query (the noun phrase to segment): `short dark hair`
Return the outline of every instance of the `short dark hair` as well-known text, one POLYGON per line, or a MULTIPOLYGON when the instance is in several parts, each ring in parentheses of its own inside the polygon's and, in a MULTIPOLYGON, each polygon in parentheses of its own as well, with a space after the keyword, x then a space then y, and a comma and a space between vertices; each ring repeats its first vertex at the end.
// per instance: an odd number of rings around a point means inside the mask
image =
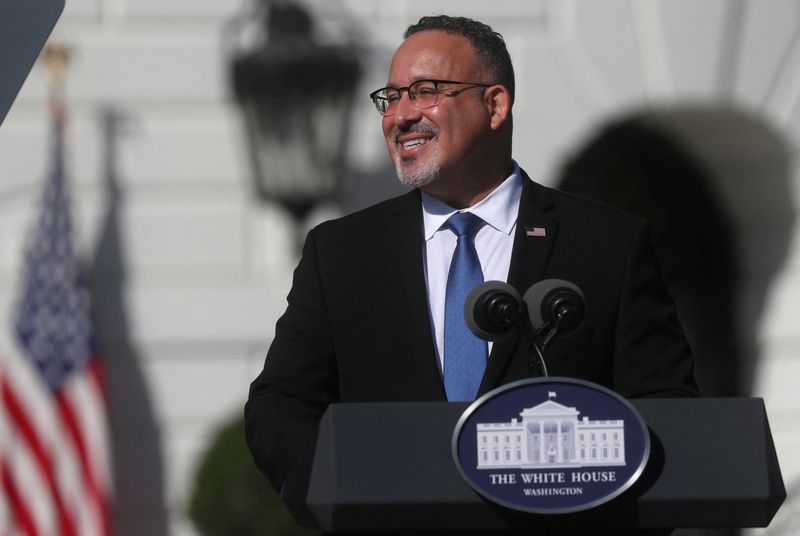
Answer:
POLYGON ((495 31, 489 26, 481 22, 463 17, 455 17, 444 15, 422 17, 416 24, 408 27, 404 34, 404 39, 420 31, 435 30, 457 34, 467 39, 484 64, 488 74, 494 78, 491 82, 502 84, 508 88, 513 104, 515 86, 513 65, 502 35, 495 31))

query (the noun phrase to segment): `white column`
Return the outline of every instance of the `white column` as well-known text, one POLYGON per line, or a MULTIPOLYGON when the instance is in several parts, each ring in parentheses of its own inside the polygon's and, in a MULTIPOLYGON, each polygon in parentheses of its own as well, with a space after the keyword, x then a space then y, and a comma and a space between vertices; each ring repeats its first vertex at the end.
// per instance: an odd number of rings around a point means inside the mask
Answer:
POLYGON ((544 440, 544 429, 543 422, 539 422, 539 441, 540 445, 539 454, 539 458, 538 462, 541 464, 545 461, 544 440))
POLYGON ((563 463, 562 436, 562 421, 557 421, 557 459, 558 463, 563 463))

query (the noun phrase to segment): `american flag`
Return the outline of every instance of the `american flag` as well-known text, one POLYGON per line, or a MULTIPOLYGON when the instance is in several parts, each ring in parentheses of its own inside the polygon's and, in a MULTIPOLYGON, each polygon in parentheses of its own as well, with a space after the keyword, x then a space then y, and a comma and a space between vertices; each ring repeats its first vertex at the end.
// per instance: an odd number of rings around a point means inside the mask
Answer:
POLYGON ((531 237, 546 237, 546 230, 544 227, 532 226, 526 226, 526 236, 531 237))
POLYGON ((110 534, 110 508, 111 482, 106 396, 103 379, 103 365, 93 346, 89 297, 80 280, 80 267, 72 245, 67 179, 64 170, 64 143, 62 129, 57 126, 54 138, 52 168, 45 185, 38 219, 26 257, 15 329, 16 348, 1 353, 0 373, 0 535, 104 536, 110 534))

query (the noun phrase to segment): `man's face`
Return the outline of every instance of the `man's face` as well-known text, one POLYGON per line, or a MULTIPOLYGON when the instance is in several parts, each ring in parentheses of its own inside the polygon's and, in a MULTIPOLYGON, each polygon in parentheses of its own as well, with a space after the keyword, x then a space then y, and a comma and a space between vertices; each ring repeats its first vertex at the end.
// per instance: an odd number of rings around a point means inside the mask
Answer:
MULTIPOLYGON (((455 179, 477 168, 471 163, 480 153, 479 146, 482 138, 489 129, 489 113, 483 104, 481 88, 464 89, 468 86, 450 86, 459 93, 452 97, 440 95, 437 105, 426 109, 417 109, 404 91, 393 115, 383 117, 382 127, 390 156, 394 162, 401 182, 406 185, 425 189, 457 187, 455 179)), ((395 54, 391 66, 387 86, 406 87, 417 80, 431 79, 473 82, 494 82, 483 79, 477 55, 467 40, 457 35, 439 31, 424 31, 412 35, 403 42, 395 54)))

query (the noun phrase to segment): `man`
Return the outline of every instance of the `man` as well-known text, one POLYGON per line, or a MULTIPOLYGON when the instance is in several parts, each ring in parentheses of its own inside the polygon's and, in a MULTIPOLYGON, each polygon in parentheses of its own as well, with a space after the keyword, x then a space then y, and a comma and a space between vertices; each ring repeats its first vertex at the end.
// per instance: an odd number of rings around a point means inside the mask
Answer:
POLYGON ((537 185, 522 172, 511 157, 514 82, 512 65, 501 36, 480 22, 443 16, 423 18, 408 30, 391 63, 387 86, 370 95, 383 118, 383 133, 400 180, 414 191, 335 221, 324 223, 309 233, 288 299, 288 309, 278 322, 264 370, 253 383, 245 411, 247 440, 258 466, 278 490, 307 474, 309 453, 320 417, 329 403, 423 400, 468 400, 502 384, 536 375, 529 365, 528 345, 517 338, 497 342, 490 348, 477 346, 479 371, 462 371, 460 379, 450 380, 447 373, 460 367, 461 352, 449 351, 448 334, 453 321, 448 312, 450 270, 463 246, 478 257, 483 280, 506 280, 522 293, 540 279, 559 278, 573 282, 584 290, 589 311, 580 329, 555 341, 545 354, 550 375, 575 377, 605 385, 628 397, 696 395, 690 354, 658 270, 645 223, 640 218, 537 185), (476 229, 463 243, 454 230, 451 215, 468 211, 476 229))

